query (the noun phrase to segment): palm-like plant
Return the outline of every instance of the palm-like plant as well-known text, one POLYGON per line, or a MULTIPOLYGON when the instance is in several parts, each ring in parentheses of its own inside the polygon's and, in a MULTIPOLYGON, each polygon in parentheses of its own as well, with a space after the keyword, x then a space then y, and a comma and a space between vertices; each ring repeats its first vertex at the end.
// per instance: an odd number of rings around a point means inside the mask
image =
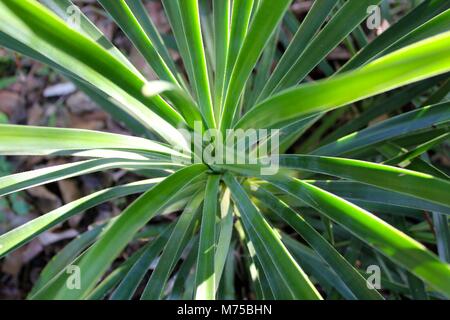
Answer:
MULTIPOLYGON (((101 225, 96 225, 66 246, 44 269, 28 298, 40 299, 63 299, 98 298, 132 299, 152 264, 156 264, 141 295, 141 299, 180 298, 234 298, 236 266, 243 266, 241 282, 249 285, 247 296, 265 299, 318 299, 326 298, 377 299, 388 297, 438 298, 450 297, 450 262, 448 215, 450 211, 450 178, 427 159, 427 152, 448 139, 450 104, 442 101, 447 94, 450 65, 450 3, 446 0, 424 1, 369 44, 360 25, 368 16, 368 6, 380 4, 381 0, 316 1, 301 24, 289 10, 291 0, 162 0, 184 68, 175 64, 164 41, 147 14, 140 0, 98 0, 145 58, 161 81, 149 82, 69 0, 1 0, 0 44, 54 67, 132 131, 136 136, 72 129, 0 125, 0 155, 75 156, 89 159, 0 178, 0 195, 75 176, 110 169, 153 170, 151 178, 98 191, 37 218, 20 227, 0 236, 0 257, 16 249, 52 227, 88 209, 118 197, 142 193, 124 212, 101 225), (192 147, 177 128, 193 131, 195 121, 201 121, 204 130, 280 128, 280 153, 295 150, 295 154, 279 154, 279 174, 261 175, 262 163, 243 165, 209 163, 185 164, 171 162, 172 156, 190 157, 192 147), (325 57, 342 42, 348 43, 355 38, 362 49, 335 72, 325 57), (365 267, 380 265, 382 291, 367 287, 365 267), (150 222, 153 217, 180 211, 178 219, 155 231, 150 222), (113 263, 129 243, 145 240, 144 245, 121 264, 113 263), (67 286, 67 265, 79 267, 81 286, 77 290, 67 286), (350 105, 358 110, 359 116, 334 130, 337 121, 350 105), (412 101, 415 109, 369 126, 379 115, 391 114, 412 101), (317 67, 328 77, 315 83, 306 77, 317 67), (439 257, 417 241, 436 244, 439 257), (424 216, 430 211, 435 232, 429 231, 424 216), (383 93, 400 87, 390 95, 383 93), (293 33, 291 42, 285 34, 293 33)), ((265 142, 261 141, 247 151, 252 153, 265 142)))

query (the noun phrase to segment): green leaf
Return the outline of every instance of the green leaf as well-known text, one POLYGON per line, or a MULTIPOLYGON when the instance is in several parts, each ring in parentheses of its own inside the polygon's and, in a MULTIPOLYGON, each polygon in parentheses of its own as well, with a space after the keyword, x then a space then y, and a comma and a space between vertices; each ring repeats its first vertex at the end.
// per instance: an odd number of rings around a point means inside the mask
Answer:
POLYGON ((448 220, 448 216, 437 212, 433 212, 433 221, 435 225, 436 239, 438 251, 441 260, 445 262, 450 263, 450 230, 448 220))
MULTIPOLYGON (((219 119, 221 111, 223 98, 225 93, 225 88, 227 61, 229 49, 230 33, 230 1, 226 0, 218 0, 213 1, 214 29, 215 64, 214 85, 214 101, 215 119, 219 119)), ((251 1, 236 1, 247 3, 251 1)), ((237 2, 233 2, 234 5, 237 2)))
POLYGON ((366 184, 342 180, 331 180, 321 181, 305 181, 329 192, 344 198, 352 202, 361 201, 387 205, 391 212, 396 210, 399 207, 410 208, 425 211, 439 211, 450 215, 450 209, 442 205, 440 205, 411 196, 374 187, 366 184))
MULTIPOLYGON (((113 116, 114 120, 125 123, 134 133, 141 134, 147 130, 150 130, 169 141, 175 142, 164 132, 171 133, 171 125, 158 116, 145 106, 141 104, 123 91, 120 95, 122 103, 117 100, 100 89, 100 87, 107 91, 99 82, 94 82, 97 86, 93 86, 82 80, 68 69, 62 66, 57 64, 40 53, 34 50, 13 38, 0 31, 0 43, 6 47, 46 64, 59 71, 69 79, 88 95, 91 99, 99 104, 103 108, 113 116), (147 120, 153 119, 150 124, 147 120), (163 128, 167 131, 158 131, 163 128)), ((119 94, 114 97, 119 97, 119 94)))
POLYGON ((277 47, 279 40, 280 27, 278 27, 278 30, 273 34, 271 39, 264 50, 261 57, 259 62, 256 68, 256 74, 254 77, 249 99, 243 102, 245 108, 241 111, 244 113, 255 105, 255 101, 269 79, 277 51, 277 47))
POLYGON ((438 103, 442 101, 442 102, 450 100, 449 99, 448 94, 450 91, 450 79, 447 78, 440 86, 438 90, 437 90, 430 96, 428 98, 423 104, 424 105, 430 105, 438 103))
POLYGON ((54 256, 41 272, 38 280, 34 283, 33 288, 29 295, 32 295, 43 287, 69 265, 88 247, 94 242, 105 226, 103 225, 99 225, 85 232, 73 240, 54 256))
POLYGON ((213 107, 212 103, 211 90, 209 81, 207 64, 201 31, 198 2, 195 0, 185 0, 179 2, 183 26, 186 38, 187 47, 193 68, 193 77, 191 81, 194 85, 198 102, 202 113, 209 128, 215 128, 216 126, 213 107))
POLYGON ((118 267, 109 274, 86 296, 85 300, 102 300, 125 276, 136 262, 141 258, 144 253, 144 248, 142 248, 137 251, 133 253, 131 257, 130 257, 118 267))
POLYGON ((450 9, 448 9, 422 25, 394 44, 394 45, 383 51, 383 55, 394 51, 402 48, 406 46, 425 39, 445 32, 450 29, 450 22, 449 24, 450 16, 450 9))
POLYGON ((409 195, 443 205, 450 208, 450 200, 448 196, 448 191, 450 187, 450 181, 438 178, 428 174, 400 168, 363 161, 341 158, 298 155, 286 155, 280 157, 280 166, 288 168, 292 168, 325 174, 364 183, 384 189, 409 195))
POLYGON ((199 111, 197 106, 190 96, 181 89, 173 84, 163 81, 151 81, 146 84, 143 89, 144 96, 154 96, 161 95, 169 101, 173 101, 173 107, 181 113, 187 123, 191 128, 195 128, 195 122, 197 121, 203 123, 203 119, 202 115, 199 111))
POLYGON ((122 124, 133 133, 138 136, 147 135, 148 137, 153 130, 153 133, 169 142, 173 142, 172 139, 165 139, 166 134, 156 133, 158 127, 156 119, 150 124, 143 119, 134 117, 132 112, 130 112, 131 107, 128 103, 126 104, 121 103, 89 84, 61 70, 61 73, 67 77, 82 91, 94 102, 111 115, 114 120, 122 124))
MULTIPOLYGON (((232 71, 227 89, 227 93, 224 104, 220 125, 222 132, 231 127, 233 119, 236 114, 239 99, 247 81, 265 46, 269 42, 291 1, 287 0, 272 1, 270 0, 262 0, 262 1, 253 19, 249 30, 245 38, 232 71)), ((232 52, 233 43, 230 43, 230 52, 232 52)))
MULTIPOLYGON (((152 110, 174 127, 183 125, 184 121, 180 115, 174 110, 160 97, 146 98, 141 91, 146 82, 141 76, 134 73, 124 64, 90 38, 72 29, 61 19, 36 1, 25 0, 20 2, 16 1, 1 2, 0 9, 4 17, 0 22, 0 31, 16 39, 28 47, 37 48, 48 58, 58 64, 63 66, 81 78, 89 82, 94 83, 103 91, 108 93, 120 102, 129 97, 139 102, 152 110)), ((135 108, 134 112, 145 113, 143 106, 135 108)), ((148 120, 154 117, 147 113, 148 120)))
POLYGON ((397 110, 435 85, 447 75, 440 76, 425 80, 403 88, 395 92, 391 95, 384 95, 374 101, 357 117, 342 126, 339 127, 334 130, 320 142, 323 145, 333 142, 346 135, 361 129, 380 116, 384 114, 388 114, 393 111, 397 110))
POLYGON ((322 141, 321 137, 322 137, 324 133, 328 131, 335 126, 336 121, 337 121, 347 112, 346 108, 339 108, 341 109, 334 110, 328 113, 320 114, 322 115, 316 116, 321 118, 321 123, 307 139, 303 142, 299 148, 294 149, 296 153, 302 154, 303 153, 307 153, 306 151, 311 149, 311 148, 319 143, 319 141, 322 141))
POLYGON ((391 260, 399 264, 447 296, 450 296, 450 265, 441 262, 434 254, 427 250, 424 246, 375 216, 351 203, 300 180, 292 178, 284 178, 278 177, 270 181, 283 190, 305 202, 310 206, 317 210, 344 227, 350 232, 382 253, 391 260))
POLYGON ((57 15, 65 21, 68 21, 71 27, 95 41, 115 57, 128 66, 135 73, 140 76, 140 74, 130 61, 126 58, 122 52, 116 47, 112 43, 88 17, 70 0, 41 0, 40 2, 50 9, 57 15), (79 22, 79 25, 75 24, 79 22))
POLYGON ((320 1, 315 1, 312 6, 307 15, 298 29, 267 82, 257 100, 257 102, 264 100, 276 87, 293 66, 300 63, 305 66, 300 58, 305 51, 309 49, 308 45, 312 42, 314 36, 318 31, 333 8, 337 5, 337 1, 331 0, 324 0, 320 1))
POLYGON ((275 82, 276 86, 273 90, 266 92, 269 94, 273 92, 288 88, 297 84, 302 81, 315 66, 316 66, 340 43, 361 23, 368 14, 367 9, 370 5, 377 5, 382 0, 350 0, 345 3, 311 42, 305 50, 300 54, 295 62, 279 82, 275 82))
POLYGON ((178 71, 174 61, 169 51, 169 49, 162 38, 161 35, 152 21, 149 16, 146 8, 141 1, 131 0, 125 0, 128 6, 137 20, 139 24, 152 43, 155 48, 160 56, 164 61, 170 69, 172 73, 178 77, 178 79, 183 87, 187 89, 185 81, 182 74, 178 71))
MULTIPOLYGON (((224 277, 222 295, 223 299, 230 300, 235 300, 236 298, 235 288, 234 284, 236 269, 236 258, 235 258, 233 250, 230 250, 228 256, 226 260, 226 263, 224 271, 224 277)), ((235 247, 234 242, 231 247, 233 248, 235 247)), ((273 294, 271 297, 273 298, 273 294)))
POLYGON ((164 293, 167 281, 182 253, 192 236, 198 216, 199 210, 198 210, 203 200, 204 194, 203 190, 201 190, 194 194, 178 220, 173 230, 155 269, 154 270, 141 296, 141 300, 150 300, 161 299, 164 293))
MULTIPOLYGON (((253 289, 258 299, 274 299, 273 291, 265 274, 264 269, 261 264, 259 259, 267 261, 267 258, 260 253, 260 258, 258 258, 253 242, 247 234, 252 234, 251 237, 256 240, 256 244, 258 248, 262 248, 259 240, 258 240, 250 229, 247 233, 240 220, 236 220, 235 226, 243 247, 244 253, 243 258, 251 280, 253 289)), ((269 259, 264 268, 267 270, 275 269, 270 279, 276 278, 276 271, 272 262, 269 259)), ((277 283, 274 283, 273 287, 277 295, 280 295, 277 290, 277 283)), ((235 210, 236 215, 239 216, 239 212, 237 208, 235 210)), ((233 256, 232 251, 229 256, 233 256)))
POLYGON ((193 282, 194 272, 191 271, 195 266, 196 261, 198 254, 198 237, 196 237, 196 241, 193 243, 192 248, 186 258, 180 266, 175 278, 171 294, 169 299, 174 300, 182 300, 184 296, 192 300, 193 296, 192 290, 188 289, 190 288, 195 289, 193 285, 190 284, 193 282))
POLYGON ((334 156, 356 153, 365 149, 369 146, 395 138, 410 134, 423 129, 432 128, 450 121, 450 115, 448 112, 450 102, 432 106, 424 107, 400 115, 381 122, 363 130, 348 135, 315 150, 311 153, 318 155, 336 155, 334 156))
MULTIPOLYGON (((146 139, 135 137, 96 131, 89 130, 57 128, 40 127, 16 125, 0 125, 0 155, 70 155, 94 157, 112 157, 122 155, 126 158, 136 159, 135 153, 143 153, 144 155, 168 158, 168 155, 181 156, 181 154, 159 143, 146 139), (107 149, 127 152, 110 152, 101 149, 107 149)), ((137 159, 142 160, 147 158, 138 155, 137 159)))
MULTIPOLYGON (((322 115, 315 115, 308 117, 304 118, 290 124, 279 129, 279 152, 282 153, 286 152, 299 138, 319 120, 322 115)), ((256 151, 261 152, 260 150, 264 147, 266 148, 270 148, 269 143, 271 139, 267 139, 264 141, 259 141, 258 149, 254 149, 253 153, 255 156, 259 156, 256 151)))
POLYGON ((443 142, 449 139, 450 133, 445 133, 422 144, 407 152, 403 153, 384 162, 383 164, 388 165, 397 165, 403 167, 405 167, 410 164, 412 160, 426 152, 430 149, 443 142))
POLYGON ((272 287, 272 290, 288 290, 283 292, 274 292, 275 297, 288 297, 302 299, 321 299, 321 296, 281 242, 277 234, 267 222, 248 197, 242 187, 233 176, 228 173, 224 175, 224 180, 231 191, 233 200, 241 213, 242 220, 252 242, 255 246, 256 252, 259 258, 267 256, 273 265, 275 274, 270 272, 263 259, 261 263, 271 286, 279 279, 282 281, 276 289, 272 287), (273 277, 277 277, 273 281, 269 280, 273 277))
MULTIPOLYGON (((162 0, 165 12, 169 22, 176 42, 177 48, 181 56, 187 73, 190 80, 194 79, 194 67, 191 60, 184 28, 182 21, 182 17, 181 12, 180 5, 179 1, 166 0, 162 0)), ((191 87, 193 85, 191 82, 191 87)), ((196 90, 195 93, 196 96, 196 90)))
POLYGON ((227 27, 230 33, 229 42, 229 48, 227 57, 226 74, 226 78, 225 89, 227 88, 229 83, 230 77, 234 67, 241 48, 243 43, 245 39, 249 28, 252 11, 254 4, 254 0, 236 0, 232 2, 231 19, 230 23, 227 27))
POLYGON ((99 0, 99 2, 103 7, 107 11, 133 43, 159 77, 160 79, 179 85, 177 78, 172 72, 164 60, 159 54, 154 46, 152 40, 147 35, 125 0, 110 1, 106 0, 99 0))
POLYGON ((110 298, 112 300, 128 300, 132 299, 133 295, 146 274, 151 264, 158 256, 166 244, 173 229, 172 225, 161 232, 161 234, 156 238, 152 240, 146 245, 142 254, 133 265, 122 280, 119 286, 115 289, 110 298))
MULTIPOLYGON (((206 60, 208 72, 208 77, 210 81, 211 89, 214 90, 213 86, 214 82, 215 58, 214 28, 213 21, 214 19, 212 5, 211 1, 205 0, 199 0, 199 7, 200 23, 202 34, 204 46, 206 60)), ((214 100, 213 96, 214 92, 211 92, 212 100, 214 100)))
POLYGON ((324 80, 311 84, 302 85, 294 89, 287 90, 263 102, 244 115, 237 124, 235 128, 270 128, 282 123, 291 122, 309 114, 334 109, 376 94, 383 92, 442 73, 448 72, 450 68, 450 62, 446 58, 450 53, 450 31, 407 47, 385 56, 357 70, 329 79, 324 80))
POLYGON ((216 280, 217 282, 215 271, 215 255, 216 251, 215 244, 215 226, 217 213, 220 176, 216 175, 213 175, 208 178, 205 191, 201 225, 199 246, 195 281, 196 287, 195 299, 200 300, 214 300, 215 298, 216 280))
MULTIPOLYGON (((82 298, 94 287, 96 282, 133 237, 135 233, 172 201, 179 191, 188 185, 195 179, 204 175, 205 170, 205 166, 201 165, 194 165, 176 172, 168 177, 156 186, 144 194, 124 211, 102 234, 99 239, 86 253, 77 264, 82 273, 80 290, 67 290, 63 287, 50 298, 57 299, 69 299, 82 298)), ((39 299, 44 298, 38 295, 34 297, 39 299)))
POLYGON ((150 179, 111 188, 104 189, 91 194, 69 203, 46 214, 32 220, 0 236, 0 258, 28 242, 41 233, 79 213, 83 212, 102 203, 109 201, 115 198, 126 196, 132 194, 144 192, 162 180, 163 179, 150 179))
POLYGON ((230 193, 229 189, 226 189, 223 194, 220 204, 220 209, 221 215, 219 225, 219 236, 217 241, 217 245, 214 260, 214 272, 216 276, 215 288, 216 292, 220 284, 222 278, 222 274, 225 267, 227 257, 230 251, 230 246, 232 237, 233 225, 233 208, 231 204, 231 200, 230 193))
POLYGON ((358 68, 380 54, 382 52, 389 48, 407 35, 416 28, 423 24, 436 15, 450 8, 450 4, 445 0, 428 0, 430 1, 425 1, 411 11, 396 23, 391 26, 357 54, 343 67, 338 72, 342 72, 358 68))
POLYGON ((303 238, 311 245, 314 249, 332 268, 354 294, 356 298, 366 300, 378 300, 383 298, 377 291, 368 289, 366 281, 348 261, 325 240, 321 235, 296 212, 269 192, 260 188, 255 188, 251 185, 250 188, 253 192, 262 202, 266 206, 270 208, 286 222, 303 238))
POLYGON ((334 289, 347 300, 355 300, 357 299, 340 277, 333 271, 327 263, 310 248, 293 239, 282 232, 282 240, 297 261, 302 264, 306 272, 310 273, 321 285, 324 291, 328 292, 334 289))
POLYGON ((6 195, 11 193, 41 185, 85 174, 119 168, 131 170, 142 169, 177 169, 182 167, 169 163, 155 163, 147 161, 135 161, 120 159, 99 159, 83 161, 44 168, 20 173, 6 176, 0 178, 0 196, 6 195))

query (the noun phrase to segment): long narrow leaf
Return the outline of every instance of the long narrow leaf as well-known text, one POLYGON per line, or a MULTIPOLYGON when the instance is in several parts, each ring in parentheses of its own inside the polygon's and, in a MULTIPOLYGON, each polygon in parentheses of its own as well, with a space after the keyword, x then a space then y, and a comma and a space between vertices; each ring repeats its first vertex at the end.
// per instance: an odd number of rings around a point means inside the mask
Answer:
POLYGON ((298 214, 277 198, 262 188, 258 188, 254 193, 259 196, 263 203, 268 206, 277 214, 297 231, 333 269, 343 280, 349 288, 355 295, 358 299, 371 300, 376 300, 383 299, 381 295, 375 290, 368 289, 366 281, 348 261, 338 252, 310 225, 298 214))
POLYGON ((209 80, 204 46, 201 31, 198 2, 195 0, 185 0, 179 2, 184 30, 187 38, 187 45, 191 62, 193 66, 193 78, 191 81, 194 85, 199 105, 206 122, 210 128, 216 128, 211 91, 209 80))
POLYGON ((80 298, 87 294, 95 285, 95 281, 99 279, 115 258, 123 249, 141 227, 166 206, 177 194, 181 190, 197 177, 203 175, 206 168, 202 165, 193 165, 177 172, 167 178, 152 189, 148 191, 126 209, 118 219, 102 233, 99 240, 95 245, 91 247, 77 264, 83 274, 80 290, 68 290, 64 287, 52 298, 61 299, 69 299, 80 298))
POLYGON ((0 178, 0 196, 6 195, 11 193, 56 181, 94 172, 95 172, 119 168, 135 170, 136 169, 160 169, 164 170, 177 168, 178 167, 170 163, 155 163, 144 161, 128 161, 121 159, 113 159, 99 159, 83 161, 44 168, 20 173, 6 176, 0 178))
POLYGON ((298 29, 290 43, 263 89, 257 100, 258 102, 264 100, 268 95, 273 90, 292 67, 298 60, 323 23, 330 12, 336 5, 338 1, 330 0, 324 0, 320 1, 315 1, 301 25, 298 29))
MULTIPOLYGON (((94 157, 110 157, 114 153, 104 154, 98 150, 105 149, 123 151, 131 151, 130 156, 133 160, 133 151, 140 152, 149 156, 163 156, 167 157, 168 155, 181 156, 181 154, 168 147, 153 141, 146 139, 135 137, 89 130, 41 127, 14 125, 0 125, 0 154, 5 155, 82 155, 94 157)), ((140 160, 146 159, 141 156, 140 160)))
POLYGON ((209 177, 206 185, 200 233, 199 247, 196 272, 196 289, 195 298, 201 300, 212 300, 215 298, 216 280, 214 259, 216 250, 215 247, 215 227, 218 203, 218 194, 219 190, 220 176, 215 175, 209 177))
POLYGON ((262 0, 253 20, 249 31, 245 38, 235 64, 232 71, 223 108, 223 112, 221 118, 220 127, 223 132, 231 126, 237 109, 239 99, 247 81, 264 48, 276 30, 279 23, 288 7, 290 0, 282 0, 276 1, 266 0, 262 0))
MULTIPOLYGON (((293 298, 314 299, 320 299, 321 297, 306 275, 302 270, 295 262, 287 251, 274 231, 249 199, 241 185, 237 182, 235 178, 228 174, 223 177, 227 185, 231 189, 232 196, 242 215, 243 221, 247 229, 252 228, 258 234, 274 264, 284 282, 284 286, 292 293, 293 298)), ((257 251, 258 255, 262 253, 257 251)))
POLYGON ((141 296, 141 300, 146 300, 159 299, 163 296, 167 281, 182 253, 192 236, 193 230, 198 216, 199 208, 203 200, 204 195, 203 190, 201 190, 192 196, 191 200, 184 210, 173 230, 156 267, 151 276, 141 296))
POLYGON ((136 18, 133 12, 128 5, 125 0, 110 1, 108 0, 99 0, 99 2, 112 17, 130 39, 136 47, 142 54, 146 60, 158 76, 162 79, 179 85, 178 80, 166 63, 155 48, 151 39, 147 35, 136 18))
POLYGON ((390 259, 398 263, 429 284, 436 289, 450 297, 450 266, 442 262, 421 244, 406 235, 370 213, 340 198, 300 180, 288 178, 271 181, 276 185, 292 195, 304 201, 309 205, 343 226, 349 231, 384 254, 390 259))
POLYGON ((383 57, 359 69, 337 77, 301 86, 295 89, 287 90, 261 103, 245 115, 237 124, 236 128, 268 128, 284 122, 295 120, 303 116, 316 112, 331 110, 343 105, 423 79, 450 71, 450 61, 446 58, 450 53, 450 32, 445 33, 417 43, 383 57))
POLYGON ((450 181, 438 178, 431 175, 400 168, 363 161, 341 158, 312 156, 290 155, 280 157, 280 165, 284 167, 305 170, 339 177, 379 187, 385 189, 406 194, 450 207, 450 200, 448 196, 448 191, 450 187, 450 181))

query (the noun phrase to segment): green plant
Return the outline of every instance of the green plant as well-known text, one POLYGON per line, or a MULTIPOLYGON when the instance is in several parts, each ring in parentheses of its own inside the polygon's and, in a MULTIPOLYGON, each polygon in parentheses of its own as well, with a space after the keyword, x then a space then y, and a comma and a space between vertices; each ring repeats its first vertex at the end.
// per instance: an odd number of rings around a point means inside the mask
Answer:
MULTIPOLYGON (((98 191, 33 220, 20 227, 0 236, 0 258, 52 227, 103 202, 133 194, 143 194, 116 217, 74 239, 44 269, 28 298, 37 299, 104 299, 129 299, 133 297, 153 261, 158 261, 140 298, 147 299, 172 298, 235 298, 236 265, 245 266, 243 280, 249 298, 304 299, 338 298, 355 299, 381 299, 385 297, 439 298, 450 297, 450 260, 448 215, 450 211, 450 178, 427 158, 428 151, 445 142, 449 134, 448 73, 450 69, 450 3, 446 0, 424 1, 369 44, 360 25, 368 16, 367 7, 380 4, 381 0, 316 1, 301 25, 289 10, 290 0, 200 0, 162 0, 187 76, 174 62, 165 43, 138 0, 98 0, 146 59, 161 81, 149 82, 131 64, 69 0, 1 0, 0 44, 44 63, 58 70, 133 132, 136 137, 73 129, 0 125, 0 155, 76 156, 90 159, 0 178, 1 196, 38 185, 98 171, 120 168, 135 171, 157 168, 159 176, 98 191), (196 121, 203 124, 202 130, 216 128, 225 134, 227 129, 280 129, 280 154, 270 155, 279 159, 280 171, 273 175, 261 175, 263 164, 173 163, 173 156, 184 159, 194 150, 177 128, 193 131, 196 121), (362 48, 336 73, 325 57, 342 42, 354 48, 352 38, 362 48), (365 270, 370 265, 380 265, 382 291, 368 289, 365 270), (128 259, 111 269, 112 264, 129 243, 150 239, 128 259), (182 211, 177 220, 156 231, 150 222, 153 216, 182 211), (80 289, 69 289, 66 282, 72 275, 65 271, 70 264, 81 270, 80 289), (360 115, 336 128, 337 119, 352 107, 360 115), (317 67, 328 77, 312 83, 306 76, 317 67), (278 43, 287 44, 286 29, 296 34, 280 57, 278 43), (414 110, 396 115, 399 108, 412 102, 414 110), (418 241, 436 245, 440 258, 418 241), (394 117, 372 125, 373 120, 386 113, 394 117), (429 229, 426 217, 431 212, 435 232, 429 229), (283 154, 295 148, 298 154, 283 154), (391 94, 384 93, 399 88, 391 94)), ((246 151, 250 154, 268 142, 260 141, 246 151)))

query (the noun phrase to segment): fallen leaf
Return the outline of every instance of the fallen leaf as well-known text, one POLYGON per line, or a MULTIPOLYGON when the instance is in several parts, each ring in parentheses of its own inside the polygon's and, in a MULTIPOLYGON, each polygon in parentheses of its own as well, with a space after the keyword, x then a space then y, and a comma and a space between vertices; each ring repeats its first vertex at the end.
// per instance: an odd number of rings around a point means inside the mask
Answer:
POLYGON ((27 124, 36 126, 41 124, 42 118, 44 112, 42 108, 38 103, 34 103, 32 107, 28 110, 28 115, 27 124))
POLYGON ((68 179, 64 180, 58 181, 58 185, 61 192, 64 203, 69 203, 76 200, 76 199, 80 198, 80 190, 76 181, 77 180, 71 179, 68 179))
POLYGON ((23 107, 24 104, 24 100, 22 99, 18 93, 4 90, 0 90, 0 111, 7 114, 10 118, 13 117, 19 108, 23 107))
POLYGON ((46 232, 40 235, 38 238, 40 242, 43 246, 47 246, 54 243, 61 241, 61 240, 70 239, 77 237, 79 234, 76 230, 72 229, 69 229, 62 232, 55 233, 51 232, 46 232))
POLYGON ((98 110, 98 108, 96 104, 90 100, 88 96, 87 96, 82 92, 79 91, 69 96, 66 102, 66 104, 70 111, 75 114, 79 114, 87 112, 90 112, 94 110, 98 110))
POLYGON ((59 83, 48 87, 44 89, 43 96, 47 98, 52 97, 56 97, 65 96, 71 94, 75 92, 77 88, 76 87, 73 83, 69 82, 65 83, 59 83))
POLYGON ((27 190, 27 193, 31 195, 32 197, 36 198, 35 205, 43 212, 47 212, 57 208, 61 206, 61 201, 56 195, 49 191, 46 187, 42 186, 36 186, 38 187, 31 188, 27 190))

